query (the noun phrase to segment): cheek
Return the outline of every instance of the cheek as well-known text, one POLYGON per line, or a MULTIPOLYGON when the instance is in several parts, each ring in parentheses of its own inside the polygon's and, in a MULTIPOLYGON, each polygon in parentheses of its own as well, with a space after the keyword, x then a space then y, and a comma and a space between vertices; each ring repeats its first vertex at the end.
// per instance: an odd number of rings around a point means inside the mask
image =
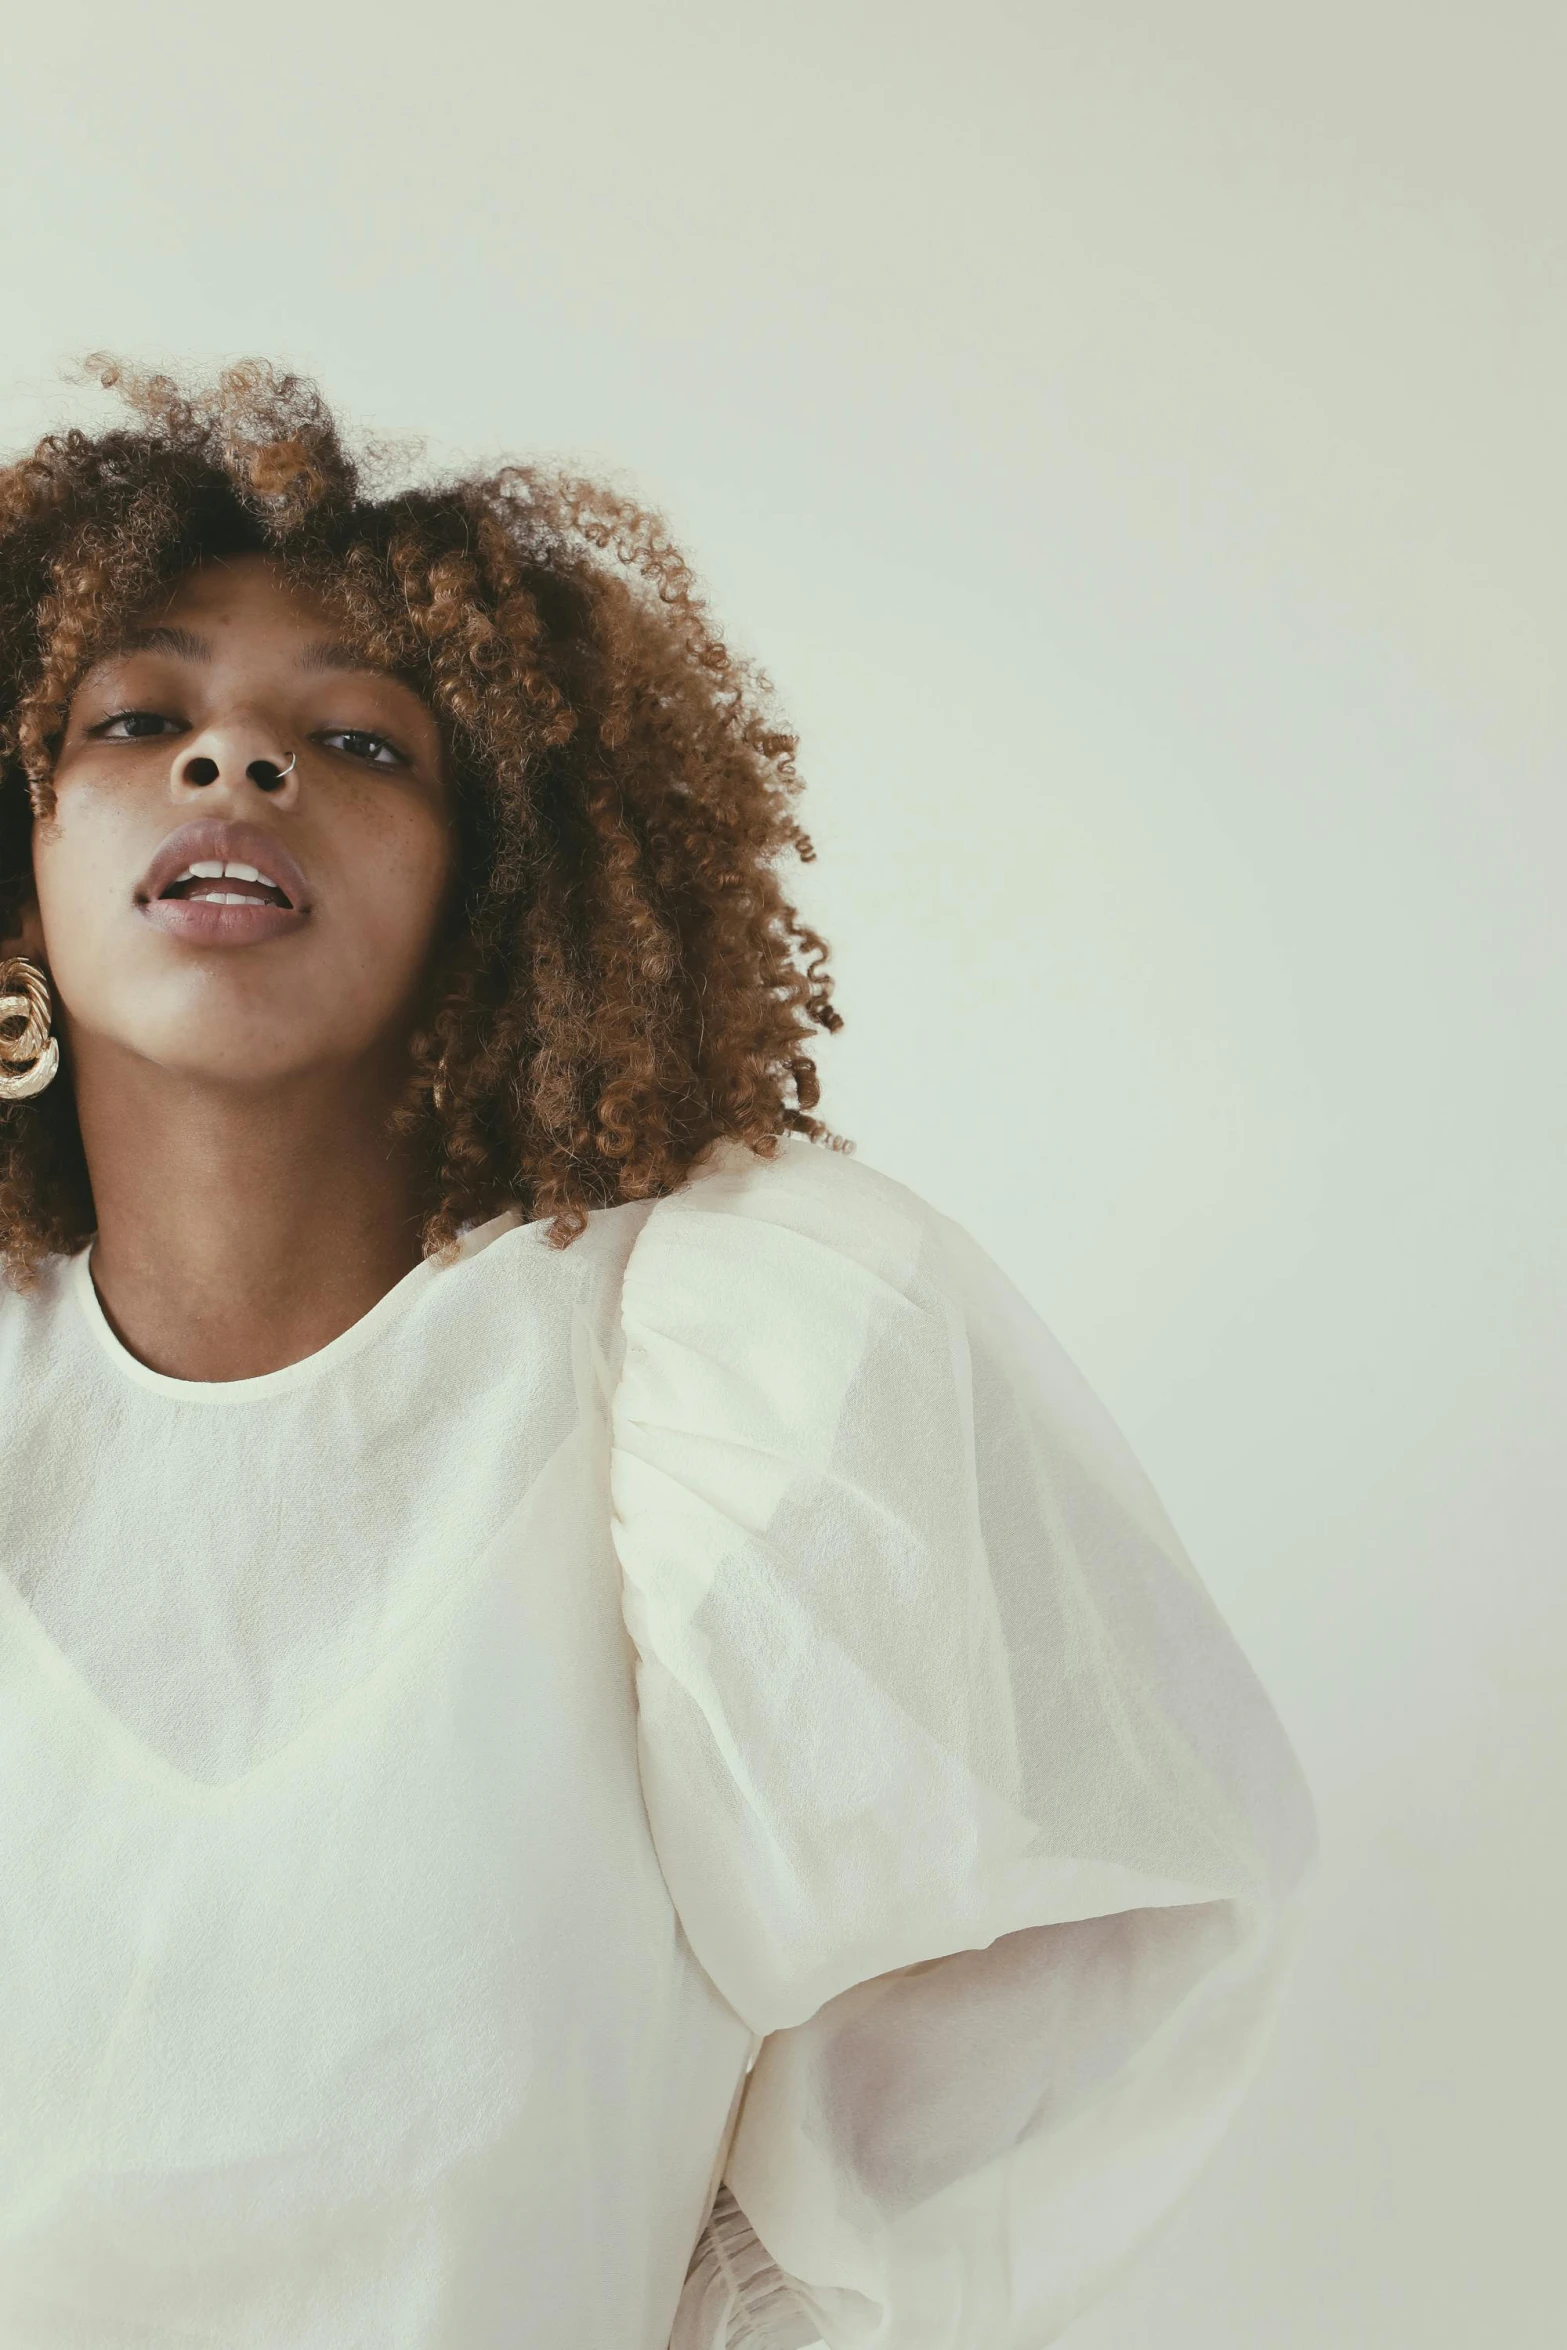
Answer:
POLYGON ((367 959, 383 975, 384 993, 401 994, 426 968, 454 878, 454 847, 444 832, 432 825, 409 825, 388 838, 384 833, 358 864, 355 889, 356 924, 367 959))
POLYGON ((35 831, 33 847, 34 882, 46 957, 65 994, 70 995, 73 978, 85 982, 108 950, 116 914, 123 912, 125 851, 110 828, 71 823, 68 816, 60 815, 35 831))

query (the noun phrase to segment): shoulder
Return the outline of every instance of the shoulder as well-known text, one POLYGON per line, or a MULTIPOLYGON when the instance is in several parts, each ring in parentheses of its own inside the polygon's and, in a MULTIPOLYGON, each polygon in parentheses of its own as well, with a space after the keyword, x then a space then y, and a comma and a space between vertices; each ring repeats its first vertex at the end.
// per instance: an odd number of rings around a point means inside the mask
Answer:
POLYGON ((80 1259, 53 1255, 36 1265, 25 1287, 0 1273, 0 1347, 8 1350, 29 1350, 45 1343, 73 1311, 72 1286, 83 1277, 80 1259))
POLYGON ((658 1201, 642 1226, 625 1269, 620 1299, 627 1372, 635 1385, 638 1365, 661 1374, 704 1357, 714 1375, 768 1388, 779 1402, 808 1379, 841 1387, 876 1335, 895 1333, 895 1351, 906 1344, 913 1321, 947 1318, 942 1218, 910 1188, 843 1152, 790 1136, 770 1158, 730 1143, 715 1148, 681 1189, 658 1201))
POLYGON ((733 1142, 715 1145, 680 1189, 656 1203, 632 1253, 631 1274, 646 1279, 650 1267, 673 1257, 692 1265, 705 1253, 730 1266, 792 1268, 799 1277, 826 1270, 830 1261, 906 1287, 946 1220, 909 1187, 850 1154, 788 1135, 769 1158, 733 1142))
MULTIPOLYGON (((939 1235, 944 1220, 911 1189, 844 1153, 792 1138, 770 1159, 731 1145, 712 1153, 688 1184, 659 1201, 639 1231, 620 1286, 620 1356, 613 1408, 623 1472, 616 1499, 627 1512, 648 1498, 623 1456, 659 1461, 661 1508, 675 1483, 701 1482, 730 1514, 752 1519, 794 1478, 815 1476, 832 1453, 854 1396, 869 1397, 869 1414, 894 1452, 934 1416, 957 1423, 954 1381, 962 1353, 961 1320, 939 1235)), ((854 1415, 860 1449, 871 1441, 866 1409, 854 1415)))

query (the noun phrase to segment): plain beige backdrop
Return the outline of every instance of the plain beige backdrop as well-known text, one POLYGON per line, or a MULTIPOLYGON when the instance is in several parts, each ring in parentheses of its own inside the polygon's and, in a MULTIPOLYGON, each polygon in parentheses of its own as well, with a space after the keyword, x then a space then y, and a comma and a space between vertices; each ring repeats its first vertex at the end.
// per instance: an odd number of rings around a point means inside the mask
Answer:
POLYGON ((1311 1932, 1269 2072, 1206 2177, 1116 2290, 1070 2333, 1074 2350, 1538 2350, 1561 2342, 1564 1520, 1564 586, 1567 582, 1567 13, 1525 0, 1076 0, 1076 4, 586 0, 171 7, 65 0, 10 11, 3 45, 1 442, 12 450, 70 410, 58 366, 94 346, 181 365, 262 352, 309 370, 358 425, 425 434, 437 463, 543 452, 618 471, 669 515, 735 638, 764 661, 799 728, 818 861, 800 887, 834 946, 847 1029, 823 1048, 826 1111, 863 1154, 966 1222, 1031 1298, 1123 1424, 1275 1700, 1318 1794, 1324 1842, 1311 1932))

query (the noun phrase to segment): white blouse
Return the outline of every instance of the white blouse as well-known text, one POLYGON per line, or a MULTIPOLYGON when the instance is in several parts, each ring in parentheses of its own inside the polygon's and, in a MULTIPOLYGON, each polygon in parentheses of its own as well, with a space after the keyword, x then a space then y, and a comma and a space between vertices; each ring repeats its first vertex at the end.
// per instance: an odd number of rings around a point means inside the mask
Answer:
POLYGON ((772 1163, 726 1145, 672 1198, 602 1211, 565 1251, 510 1215, 469 1234, 455 1264, 423 1263, 330 1346, 276 1374, 214 1385, 162 1377, 120 1347, 97 1304, 85 1252, 0 1303, 0 2342, 21 2350, 651 2350, 1031 2350, 1053 2340, 1180 2197, 1257 2070, 1283 1990, 1316 1831, 1291 1745, 1119 1432, 1019 1293, 956 1224, 858 1160, 794 1139, 772 1163))

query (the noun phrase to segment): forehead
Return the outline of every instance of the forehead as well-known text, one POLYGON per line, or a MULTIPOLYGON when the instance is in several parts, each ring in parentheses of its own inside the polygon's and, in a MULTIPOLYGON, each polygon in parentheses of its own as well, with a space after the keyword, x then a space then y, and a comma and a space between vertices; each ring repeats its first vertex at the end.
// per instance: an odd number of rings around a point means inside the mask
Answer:
POLYGON ((205 560, 181 576, 173 586, 135 615, 128 632, 131 636, 167 628, 231 631, 238 628, 282 633, 317 634, 335 623, 331 608, 320 595, 290 579, 279 562, 261 553, 205 560))
POLYGON ((293 579, 276 560, 263 554, 204 560, 121 623, 96 657, 95 666, 117 665, 140 656, 152 656, 218 671, 262 663, 296 672, 352 672, 384 683, 429 705, 425 683, 365 644, 340 610, 319 593, 293 579))

